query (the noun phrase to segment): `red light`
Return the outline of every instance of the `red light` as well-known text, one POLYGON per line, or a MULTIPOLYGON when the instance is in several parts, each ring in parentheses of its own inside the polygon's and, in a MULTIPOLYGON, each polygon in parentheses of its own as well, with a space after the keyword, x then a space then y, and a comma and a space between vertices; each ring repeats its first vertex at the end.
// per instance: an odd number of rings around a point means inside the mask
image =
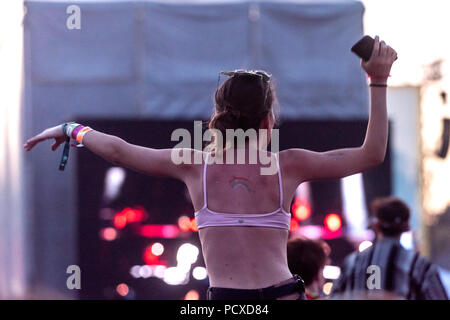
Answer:
POLYGON ((291 219, 290 224, 290 230, 291 232, 295 231, 299 228, 299 224, 295 219, 291 219))
POLYGON ((120 283, 122 284, 119 284, 116 288, 117 293, 121 296, 126 296, 129 292, 129 287, 124 283, 120 283))
POLYGON ((164 238, 174 238, 178 236, 179 232, 179 230, 175 227, 177 226, 171 225, 164 225, 161 230, 163 239, 164 238))
POLYGON ((190 227, 192 231, 197 232, 198 230, 197 225, 194 217, 193 219, 191 219, 190 223, 190 227))
POLYGON ((190 230, 191 224, 190 218, 186 216, 181 216, 178 220, 178 227, 179 227, 181 231, 186 232, 190 230))
POLYGON ((123 211, 126 216, 127 220, 128 223, 135 222, 143 221, 145 218, 145 211, 142 207, 138 207, 136 208, 125 208, 123 211))
POLYGON ((180 232, 177 226, 175 225, 144 225, 140 227, 140 235, 144 237, 155 238, 177 238, 180 232))
POLYGON ((325 217, 324 222, 325 227, 332 232, 335 232, 341 229, 342 223, 341 219, 339 215, 335 213, 330 213, 325 217))
POLYGON ((114 217, 113 223, 115 227, 119 229, 123 229, 126 226, 127 222, 127 218, 125 214, 124 214, 123 211, 116 213, 114 217))
POLYGON ((300 198, 301 197, 296 197, 294 202, 292 206, 292 211, 294 215, 295 218, 301 221, 303 221, 309 218, 311 214, 311 209, 306 199, 300 198))
POLYGON ((299 205, 294 211, 294 215, 298 220, 303 221, 309 218, 310 216, 310 209, 308 206, 304 205, 299 205))
POLYGON ((184 300, 199 300, 199 293, 195 290, 191 290, 187 292, 184 298, 184 300))
POLYGON ((147 266, 148 265, 152 265, 159 264, 159 260, 158 256, 154 255, 152 251, 152 245, 150 245, 146 247, 146 248, 143 255, 143 259, 147 266))
POLYGON ((117 233, 116 229, 112 228, 113 227, 110 227, 102 229, 100 233, 102 238, 107 241, 112 241, 116 239, 117 237, 117 233))
POLYGON ((127 207, 123 209, 123 210, 116 213, 115 213, 113 221, 115 227, 119 229, 122 229, 127 225, 125 224, 130 223, 142 221, 146 219, 146 212, 144 208, 140 206, 138 206, 134 208, 127 207))

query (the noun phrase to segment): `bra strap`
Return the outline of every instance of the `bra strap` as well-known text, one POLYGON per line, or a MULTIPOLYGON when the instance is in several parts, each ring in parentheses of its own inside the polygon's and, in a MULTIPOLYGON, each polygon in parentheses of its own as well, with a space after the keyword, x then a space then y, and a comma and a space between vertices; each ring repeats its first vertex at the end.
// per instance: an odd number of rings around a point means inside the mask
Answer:
POLYGON ((282 182, 280 166, 279 161, 278 154, 276 153, 274 153, 274 155, 276 159, 278 174, 279 183, 280 193, 280 208, 283 209, 283 193, 282 182))
POLYGON ((205 161, 203 173, 203 190, 204 206, 206 209, 207 205, 207 201, 206 184, 206 171, 209 155, 209 153, 208 152, 205 158, 205 161))

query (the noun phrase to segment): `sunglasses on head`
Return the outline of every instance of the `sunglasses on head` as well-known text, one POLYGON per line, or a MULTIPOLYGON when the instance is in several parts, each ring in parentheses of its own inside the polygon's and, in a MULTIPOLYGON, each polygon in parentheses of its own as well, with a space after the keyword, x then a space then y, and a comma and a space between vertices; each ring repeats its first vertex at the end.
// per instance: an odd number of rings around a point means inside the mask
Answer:
MULTIPOLYGON (((237 75, 249 75, 257 77, 260 77, 263 81, 263 82, 268 84, 270 82, 272 75, 262 70, 251 70, 241 69, 237 69, 233 71, 221 71, 219 74, 217 85, 217 89, 219 88, 220 78, 221 75, 225 75, 231 77, 233 77, 237 75)), ((267 86, 264 101, 264 104, 266 100, 269 90, 269 86, 267 86)))
POLYGON ((262 70, 254 70, 236 69, 238 70, 230 71, 221 71, 219 74, 219 78, 222 74, 227 76, 232 77, 236 75, 251 75, 259 77, 266 83, 269 83, 271 79, 271 75, 266 72, 262 70))

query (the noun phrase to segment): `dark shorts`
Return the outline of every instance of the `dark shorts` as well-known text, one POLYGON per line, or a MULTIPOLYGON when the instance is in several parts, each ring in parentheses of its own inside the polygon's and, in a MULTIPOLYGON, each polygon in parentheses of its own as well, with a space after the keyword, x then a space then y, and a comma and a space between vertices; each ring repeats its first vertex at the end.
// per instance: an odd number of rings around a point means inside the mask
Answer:
POLYGON ((279 286, 271 286, 259 289, 238 289, 214 287, 207 288, 207 299, 210 300, 275 300, 278 298, 298 292, 300 295, 297 300, 306 300, 304 283, 300 276, 294 274, 293 281, 279 286))

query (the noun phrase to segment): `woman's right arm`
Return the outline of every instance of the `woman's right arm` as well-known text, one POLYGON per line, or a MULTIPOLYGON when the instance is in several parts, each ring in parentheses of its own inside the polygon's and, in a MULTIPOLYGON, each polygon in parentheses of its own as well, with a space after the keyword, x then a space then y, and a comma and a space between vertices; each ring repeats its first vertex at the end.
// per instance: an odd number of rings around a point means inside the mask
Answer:
MULTIPOLYGON (((172 155, 173 149, 156 149, 139 146, 129 143, 118 137, 93 130, 86 133, 82 141, 83 145, 95 154, 116 165, 125 167, 145 174, 171 177, 185 181, 192 170, 190 170, 193 166, 187 163, 176 164, 172 159, 172 155)), ((50 139, 56 139, 51 149, 55 151, 59 145, 65 142, 66 138, 60 125, 47 129, 28 140, 24 145, 26 151, 30 150, 38 143, 50 139)), ((188 149, 183 149, 183 152, 189 152, 193 164, 193 155, 195 151, 188 149)))

